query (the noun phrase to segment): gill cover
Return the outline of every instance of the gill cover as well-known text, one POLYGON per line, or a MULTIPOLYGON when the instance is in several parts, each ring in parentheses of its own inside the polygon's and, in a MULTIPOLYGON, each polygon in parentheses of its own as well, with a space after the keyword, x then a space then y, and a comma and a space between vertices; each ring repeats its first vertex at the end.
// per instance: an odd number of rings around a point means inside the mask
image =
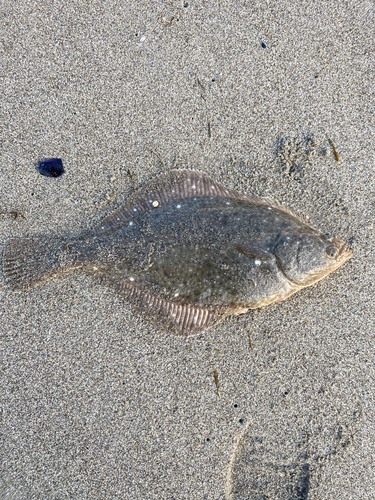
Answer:
POLYGON ((288 279, 299 286, 306 286, 320 279, 327 273, 332 266, 332 259, 327 253, 327 243, 317 234, 310 232, 292 232, 284 231, 281 235, 274 249, 274 253, 283 272, 288 279))

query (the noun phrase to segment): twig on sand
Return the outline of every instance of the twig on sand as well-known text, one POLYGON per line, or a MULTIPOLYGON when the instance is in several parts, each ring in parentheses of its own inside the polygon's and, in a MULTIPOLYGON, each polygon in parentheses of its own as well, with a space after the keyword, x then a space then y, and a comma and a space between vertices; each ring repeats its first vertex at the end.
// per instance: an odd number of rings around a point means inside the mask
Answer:
POLYGON ((217 369, 215 369, 213 374, 214 376, 215 383, 217 391, 218 396, 220 396, 220 392, 219 383, 218 374, 216 370, 217 369))
POLYGON ((151 149, 150 148, 150 152, 156 156, 160 161, 163 167, 165 168, 165 165, 161 157, 158 153, 151 149))
POLYGON ((12 211, 10 212, 0 212, 0 215, 8 215, 12 217, 14 221, 18 216, 19 216, 25 219, 25 216, 16 211, 12 211))
POLYGON ((253 345, 251 339, 251 334, 249 329, 248 333, 249 343, 250 349, 254 350, 253 349, 253 345))
POLYGON ((328 137, 328 141, 333 151, 334 155, 336 161, 339 162, 340 160, 339 154, 338 153, 334 145, 333 141, 329 138, 328 137))

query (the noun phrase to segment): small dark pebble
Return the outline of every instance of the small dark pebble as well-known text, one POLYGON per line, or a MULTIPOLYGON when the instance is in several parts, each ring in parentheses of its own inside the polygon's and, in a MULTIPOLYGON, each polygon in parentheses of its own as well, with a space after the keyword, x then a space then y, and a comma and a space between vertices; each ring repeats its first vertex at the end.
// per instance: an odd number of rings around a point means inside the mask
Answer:
POLYGON ((261 44, 262 48, 266 48, 266 46, 264 42, 261 42, 261 44))
POLYGON ((64 172, 63 163, 62 165, 62 160, 58 158, 52 158, 43 161, 38 164, 37 168, 41 175, 47 176, 50 177, 57 177, 61 176, 64 172))
POLYGON ((239 423, 242 424, 244 423, 244 420, 243 419, 239 419, 239 423))

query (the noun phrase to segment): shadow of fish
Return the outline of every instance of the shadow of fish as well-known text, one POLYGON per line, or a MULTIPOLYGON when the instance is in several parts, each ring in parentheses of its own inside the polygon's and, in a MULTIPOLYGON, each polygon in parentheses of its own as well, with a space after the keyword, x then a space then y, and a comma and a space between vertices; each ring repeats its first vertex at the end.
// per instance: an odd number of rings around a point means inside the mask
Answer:
POLYGON ((6 284, 14 291, 24 291, 68 270, 83 268, 136 304, 158 321, 166 321, 173 333, 187 335, 198 332, 227 316, 237 314, 283 300, 300 289, 313 284, 343 264, 351 255, 344 242, 335 238, 330 238, 299 219, 293 213, 276 203, 228 190, 201 172, 186 170, 173 170, 157 177, 132 195, 124 205, 105 218, 95 232, 76 237, 68 236, 58 239, 44 237, 29 239, 15 238, 6 240, 3 253, 3 273, 6 284))

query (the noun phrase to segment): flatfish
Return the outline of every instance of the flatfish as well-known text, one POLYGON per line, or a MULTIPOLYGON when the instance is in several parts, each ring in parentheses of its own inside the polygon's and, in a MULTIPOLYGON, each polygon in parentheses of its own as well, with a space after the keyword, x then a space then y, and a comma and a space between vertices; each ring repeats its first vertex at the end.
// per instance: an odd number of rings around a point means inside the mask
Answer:
POLYGON ((339 267, 352 255, 343 241, 321 233, 279 204, 268 200, 238 193, 227 189, 202 172, 190 170, 173 170, 158 176, 133 194, 125 204, 104 219, 96 230, 77 236, 8 239, 4 245, 2 266, 5 282, 13 291, 24 291, 66 271, 83 268, 135 304, 149 317, 166 324, 172 333, 187 335, 199 332, 227 316, 238 314, 285 299, 297 291, 318 281, 339 267))

